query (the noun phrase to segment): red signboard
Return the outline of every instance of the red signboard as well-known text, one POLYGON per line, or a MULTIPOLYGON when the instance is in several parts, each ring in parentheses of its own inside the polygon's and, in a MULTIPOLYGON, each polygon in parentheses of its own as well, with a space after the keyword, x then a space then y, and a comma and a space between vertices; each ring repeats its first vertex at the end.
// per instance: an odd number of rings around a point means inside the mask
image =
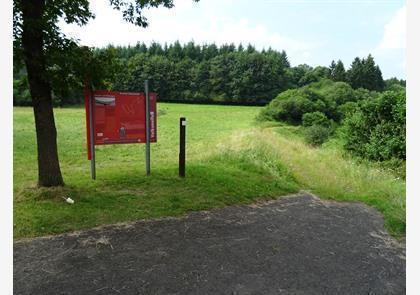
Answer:
MULTIPOLYGON (((136 92, 127 92, 107 91, 101 90, 91 91, 86 87, 84 95, 86 114, 87 146, 88 150, 88 160, 92 158, 90 145, 91 141, 90 123, 92 117, 92 125, 93 141, 94 145, 116 144, 137 143, 146 143, 146 97, 144 93, 136 92), (92 106, 92 113, 90 109, 92 106)), ((157 138, 156 131, 156 105, 157 93, 149 93, 150 118, 150 142, 156 142, 157 138)))

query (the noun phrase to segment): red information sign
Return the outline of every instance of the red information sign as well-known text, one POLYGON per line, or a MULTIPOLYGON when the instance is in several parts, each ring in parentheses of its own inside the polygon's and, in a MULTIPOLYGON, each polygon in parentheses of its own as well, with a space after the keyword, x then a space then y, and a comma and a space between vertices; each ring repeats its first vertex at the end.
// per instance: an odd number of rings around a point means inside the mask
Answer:
MULTIPOLYGON (((103 90, 91 91, 86 87, 84 96, 86 116, 88 159, 92 160, 91 141, 91 128, 92 126, 93 140, 94 145, 116 144, 137 143, 146 143, 146 97, 144 93, 136 92, 127 92, 105 91, 103 90), (91 125, 91 118, 93 124, 91 125)), ((157 93, 149 93, 150 107, 149 127, 150 129, 150 142, 156 142, 157 138, 156 133, 156 103, 157 93)))

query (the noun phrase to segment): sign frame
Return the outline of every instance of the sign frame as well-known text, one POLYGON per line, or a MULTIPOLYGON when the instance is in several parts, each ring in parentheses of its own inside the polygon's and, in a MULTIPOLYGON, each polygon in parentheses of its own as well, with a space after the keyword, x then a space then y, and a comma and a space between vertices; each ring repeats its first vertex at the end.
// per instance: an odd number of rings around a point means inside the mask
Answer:
POLYGON ((145 80, 145 92, 126 92, 97 90, 93 90, 91 84, 85 83, 84 96, 86 123, 87 147, 87 157, 90 161, 91 179, 96 180, 96 166, 95 145, 142 143, 146 143, 146 175, 150 175, 150 142, 157 142, 157 93, 149 92, 148 80, 145 80), (145 107, 140 107, 142 99, 145 107), (128 125, 132 128, 126 130, 125 126, 128 125), (127 101, 132 101, 131 105, 127 105, 127 101), (124 127, 117 127, 120 125, 124 127))

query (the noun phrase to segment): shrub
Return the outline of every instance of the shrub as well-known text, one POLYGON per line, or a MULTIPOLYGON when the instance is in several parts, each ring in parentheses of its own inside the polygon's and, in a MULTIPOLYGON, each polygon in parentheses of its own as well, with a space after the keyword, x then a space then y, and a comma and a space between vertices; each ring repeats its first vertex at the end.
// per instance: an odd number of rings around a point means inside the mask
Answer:
POLYGON ((373 100, 377 98, 379 94, 377 92, 364 89, 353 90, 350 85, 344 82, 337 82, 327 79, 321 79, 320 81, 295 89, 290 89, 279 94, 261 113, 259 119, 268 120, 282 121, 293 124, 302 124, 307 127, 313 125, 320 125, 326 127, 333 127, 337 123, 341 123, 345 117, 353 115, 359 107, 358 102, 362 100, 373 100))
MULTIPOLYGON (((323 96, 328 100, 334 101, 338 105, 344 104, 349 101, 356 101, 356 96, 354 91, 348 83, 342 82, 335 82, 326 79, 319 82, 318 84, 319 93, 323 96)), ((311 85, 311 87, 315 87, 318 85, 311 85)))
POLYGON ((353 90, 350 85, 344 82, 337 82, 327 79, 323 79, 319 81, 297 89, 290 89, 281 93, 262 111, 261 118, 267 118, 271 120, 283 121, 294 124, 302 124, 303 114, 316 112, 322 113, 325 117, 339 123, 347 114, 353 112, 356 108, 356 102, 367 99, 371 100, 377 97, 377 93, 363 89, 353 90))
POLYGON ((355 101, 359 101, 364 100, 377 98, 378 97, 380 93, 375 91, 371 91, 363 88, 359 88, 355 90, 354 91, 356 97, 355 101))
POLYGON ((386 91, 375 99, 365 100, 360 103, 360 108, 350 116, 345 119, 343 125, 343 138, 345 143, 344 147, 348 150, 358 155, 368 159, 382 161, 396 158, 405 160, 406 156, 405 149, 405 133, 406 127, 405 116, 405 91, 386 91))
POLYGON ((307 143, 313 146, 319 146, 323 144, 328 138, 331 132, 330 133, 330 128, 324 126, 318 125, 314 125, 307 127, 305 130, 305 139, 307 143))
POLYGON ((26 76, 20 79, 14 79, 13 82, 13 105, 16 106, 31 106, 32 102, 29 90, 28 82, 26 76))
POLYGON ((263 108, 259 114, 257 116, 257 120, 264 121, 273 121, 277 120, 275 119, 277 112, 275 109, 275 108, 267 106, 268 107, 263 108))
POLYGON ((350 116, 358 110, 358 103, 354 102, 347 102, 344 104, 339 106, 338 109, 340 120, 342 120, 347 117, 350 116))
POLYGON ((299 89, 291 89, 281 93, 273 100, 270 103, 262 112, 262 116, 265 116, 278 121, 284 121, 293 124, 299 124, 302 122, 302 118, 303 114, 310 112, 314 112, 316 109, 316 105, 312 100, 313 96, 317 96, 316 94, 308 91, 303 91, 299 89))
POLYGON ((317 93, 322 99, 324 103, 324 107, 318 110, 324 113, 328 117, 332 119, 337 122, 341 120, 339 108, 342 105, 346 103, 359 100, 357 93, 352 89, 350 85, 344 82, 335 82, 325 79, 307 86, 310 89, 317 93))
POLYGON ((325 114, 318 111, 317 112, 307 113, 302 116, 302 125, 306 127, 312 126, 314 125, 318 125, 326 127, 330 127, 331 126, 331 122, 325 115, 325 114))

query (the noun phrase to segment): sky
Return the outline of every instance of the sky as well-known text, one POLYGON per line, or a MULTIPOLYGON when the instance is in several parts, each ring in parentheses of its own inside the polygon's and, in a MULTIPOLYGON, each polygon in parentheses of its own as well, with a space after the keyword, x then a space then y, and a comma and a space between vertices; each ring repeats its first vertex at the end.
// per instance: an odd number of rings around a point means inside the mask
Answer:
POLYGON ((103 47, 109 44, 118 45, 133 45, 140 41, 149 44, 154 41, 168 44, 178 40, 182 43, 193 41, 198 44, 213 43, 220 45, 225 43, 252 44, 259 50, 270 47, 277 50, 285 50, 292 66, 304 63, 314 66, 320 65, 327 66, 334 60, 341 59, 347 69, 356 56, 365 57, 370 53, 380 67, 384 78, 395 77, 405 79, 406 17, 406 1, 396 0, 220 0, 201 0, 197 3, 190 0, 174 0, 175 7, 171 9, 161 7, 148 10, 145 13, 150 25, 146 28, 137 27, 124 21, 120 12, 112 9, 108 4, 108 0, 92 0, 90 6, 96 17, 85 26, 68 25, 61 21, 60 26, 66 35, 78 39, 81 44, 96 47, 103 47))

